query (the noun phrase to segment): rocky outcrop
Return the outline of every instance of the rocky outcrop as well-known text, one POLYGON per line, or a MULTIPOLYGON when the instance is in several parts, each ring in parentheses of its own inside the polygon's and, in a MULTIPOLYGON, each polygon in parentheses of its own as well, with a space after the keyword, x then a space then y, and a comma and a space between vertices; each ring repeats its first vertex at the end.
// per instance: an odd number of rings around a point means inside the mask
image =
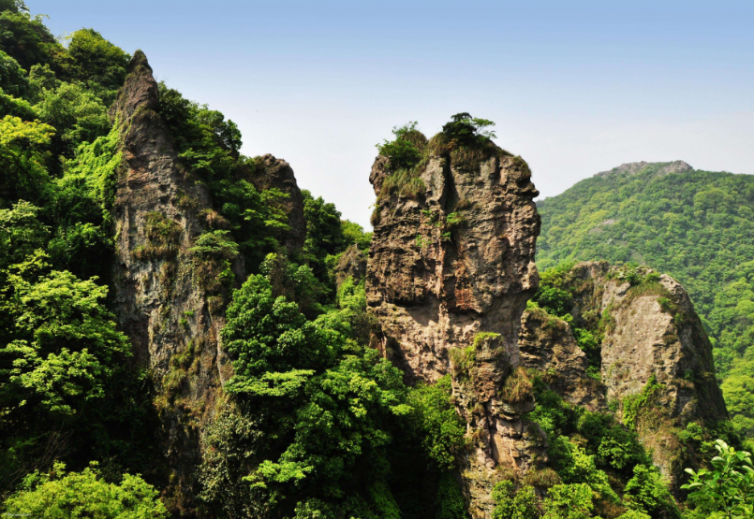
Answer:
POLYGON ((280 243, 285 246, 289 253, 300 250, 303 246, 306 238, 306 223, 304 213, 304 203, 301 191, 297 184, 295 176, 291 166, 285 161, 268 154, 254 159, 259 163, 249 178, 251 182, 258 191, 264 191, 272 188, 277 189, 287 196, 280 201, 281 208, 288 216, 288 222, 289 230, 285 231, 280 243))
POLYGON ((512 377, 523 377, 517 343, 521 315, 527 301, 537 288, 538 276, 533 257, 539 222, 533 198, 538 194, 531 182, 527 163, 496 148, 491 154, 463 149, 428 154, 426 162, 410 178, 392 173, 387 157, 377 157, 370 178, 379 199, 366 277, 367 304, 382 330, 373 337, 373 344, 405 371, 407 380, 432 382, 449 373, 453 376, 453 394, 460 414, 466 419, 471 446, 459 467, 473 517, 489 517, 492 507, 490 491, 503 472, 525 472, 535 464, 534 455, 541 452, 544 441, 538 428, 527 424, 520 416, 534 405, 529 394, 515 394, 506 400, 503 396, 505 383, 512 377))
POLYGON ((679 160, 666 163, 652 163, 643 161, 623 164, 610 170, 598 173, 596 176, 604 176, 614 174, 627 173, 631 175, 635 175, 643 170, 648 166, 657 166, 656 175, 661 176, 674 173, 682 173, 695 170, 688 163, 679 160))
POLYGON ((117 251, 113 274, 114 308, 122 328, 130 337, 138 360, 149 368, 156 388, 156 404, 163 426, 165 460, 160 464, 168 468, 171 487, 166 491, 167 502, 176 510, 187 514, 192 507, 190 500, 195 494, 194 477, 198 460, 201 426, 209 420, 221 395, 220 387, 232 374, 232 368, 220 345, 218 334, 222 326, 223 287, 213 278, 212 261, 196 257, 190 250, 206 226, 206 219, 199 216, 202 210, 211 208, 208 192, 181 165, 168 131, 158 114, 158 87, 145 56, 138 50, 131 62, 127 78, 110 113, 119 130, 123 159, 117 178, 116 197, 113 212, 117 251))
POLYGON ((365 278, 367 269, 367 256, 365 252, 361 250, 355 244, 352 245, 342 253, 334 269, 336 286, 339 287, 349 277, 353 279, 354 284, 359 284, 365 278))
POLYGON ((640 440, 652 454, 654 462, 676 489, 683 466, 683 453, 676 432, 692 421, 711 424, 727 418, 726 407, 715 379, 711 344, 688 296, 682 286, 669 276, 659 274, 647 268, 612 267, 607 262, 586 262, 575 265, 565 276, 561 289, 573 294, 571 313, 575 325, 604 333, 601 344, 601 384, 595 385, 585 373, 586 360, 574 340, 568 324, 541 311, 527 312, 524 316, 519 344, 524 364, 541 371, 556 373, 554 388, 569 402, 600 409, 606 401, 619 402, 619 417, 628 425, 636 428, 640 440))
POLYGON ((588 361, 587 356, 577 344, 570 325, 565 321, 549 315, 544 311, 538 309, 525 311, 522 317, 522 326, 519 338, 519 344, 522 366, 536 370, 545 376, 550 386, 569 403, 582 406, 591 411, 603 411, 607 408, 603 388, 596 379, 587 375, 588 361))

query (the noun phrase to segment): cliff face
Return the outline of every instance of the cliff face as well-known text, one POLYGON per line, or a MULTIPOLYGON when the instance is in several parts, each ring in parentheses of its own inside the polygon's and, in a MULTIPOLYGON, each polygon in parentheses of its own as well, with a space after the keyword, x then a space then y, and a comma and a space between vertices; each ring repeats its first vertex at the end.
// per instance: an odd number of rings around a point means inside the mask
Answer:
POLYGON ((591 409, 606 408, 606 401, 620 402, 618 413, 625 425, 636 427, 640 440, 652 454, 654 462, 675 488, 683 468, 682 449, 675 432, 693 421, 710 423, 727 418, 726 407, 715 379, 711 344, 685 290, 671 277, 655 273, 649 269, 631 269, 612 267, 607 262, 585 262, 572 267, 560 288, 573 294, 573 304, 569 311, 576 324, 587 326, 599 320, 604 334, 600 348, 601 367, 600 372, 601 384, 586 375, 586 356, 576 344, 568 323, 538 311, 527 312, 522 319, 522 331, 519 343, 526 366, 545 372, 549 370, 557 373, 553 387, 569 402, 586 406, 591 409))
POLYGON ((138 360, 149 368, 156 388, 156 404, 163 426, 165 465, 170 471, 169 505, 184 511, 195 492, 193 474, 199 455, 200 426, 210 418, 221 393, 221 386, 232 374, 232 367, 219 342, 224 288, 211 281, 213 266, 199 260, 190 250, 196 239, 206 227, 206 220, 199 217, 200 211, 211 207, 208 193, 181 165, 167 129, 158 114, 158 89, 145 56, 138 51, 132 61, 129 74, 110 113, 119 128, 124 160, 118 175, 114 217, 117 246, 117 258, 114 268, 115 311, 123 329, 131 338, 138 360))
POLYGON ((563 399, 572 404, 585 407, 591 411, 604 411, 607 406, 603 388, 595 379, 587 375, 588 361, 587 356, 577 343, 570 325, 566 321, 550 316, 545 311, 526 310, 522 317, 522 326, 519 338, 519 345, 522 364, 526 367, 547 374, 550 385, 563 399))
POLYGON ((264 191, 270 189, 277 189, 287 196, 279 202, 281 207, 288 216, 288 224, 290 228, 281 239, 281 243, 289 252, 302 249, 306 236, 306 226, 303 197, 300 189, 297 184, 292 167, 285 161, 268 154, 254 160, 259 160, 262 166, 259 170, 250 175, 250 181, 258 191, 264 191))
POLYGON ((379 200, 366 277, 367 305, 382 329, 373 338, 375 345, 405 371, 407 380, 433 382, 448 373, 452 374, 454 395, 460 415, 466 420, 472 447, 460 465, 463 483, 473 517, 488 517, 492 507, 489 495, 502 470, 524 472, 533 466, 532 454, 541 451, 542 440, 539 429, 524 422, 520 416, 534 405, 529 395, 521 394, 505 399, 500 395, 508 378, 526 376, 516 369, 520 363, 517 342, 521 316, 527 300, 537 288, 538 276, 533 260, 539 222, 533 198, 538 194, 530 180, 530 171, 524 161, 501 151, 469 164, 458 159, 461 153, 432 154, 413 182, 418 189, 387 190, 393 180, 386 157, 378 157, 369 176, 379 200))

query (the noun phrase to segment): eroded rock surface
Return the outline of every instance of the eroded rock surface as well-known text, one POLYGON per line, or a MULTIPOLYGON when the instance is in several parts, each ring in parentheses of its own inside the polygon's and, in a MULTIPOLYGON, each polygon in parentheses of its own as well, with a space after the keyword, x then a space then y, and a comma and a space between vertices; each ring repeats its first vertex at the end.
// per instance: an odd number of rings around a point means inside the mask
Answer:
POLYGON ((220 385, 232 375, 232 366, 222 350, 218 335, 222 325, 223 290, 212 277, 212 266, 197 260, 190 251, 197 237, 206 228, 206 218, 200 217, 201 210, 211 208, 208 192, 180 164, 168 131, 157 112, 159 104, 158 87, 145 56, 139 51, 134 56, 127 79, 110 113, 120 131, 123 160, 117 179, 116 198, 113 211, 117 249, 113 280, 115 310, 121 326, 131 339, 138 360, 150 369, 157 391, 156 405, 164 428, 164 463, 172 485, 167 491, 168 504, 175 509, 189 513, 192 496, 196 495, 194 478, 200 455, 199 446, 201 427, 210 418, 221 395, 220 385))
POLYGON ((354 244, 344 251, 338 261, 334 269, 336 285, 338 287, 349 277, 353 279, 354 284, 359 284, 365 278, 367 269, 367 254, 361 250, 354 244))
POLYGON ((606 407, 606 400, 603 387, 593 378, 587 375, 588 361, 587 356, 577 344, 570 326, 567 322, 552 316, 541 310, 526 310, 522 317, 522 326, 519 341, 519 345, 522 364, 526 367, 543 373, 552 388, 569 403, 582 406, 591 411, 604 411, 606 407))
POLYGON ((503 471, 525 472, 534 465, 533 454, 541 451, 544 440, 538 428, 526 423, 520 416, 534 405, 525 395, 514 402, 504 402, 500 395, 507 378, 516 372, 520 359, 517 343, 521 315, 526 303, 538 286, 538 274, 533 260, 539 221, 533 199, 538 193, 530 181, 530 170, 523 160, 500 151, 470 164, 455 152, 431 155, 409 187, 395 186, 386 157, 377 157, 370 178, 379 199, 366 279, 367 305, 382 329, 373 338, 375 345, 405 371, 407 380, 433 382, 450 372, 453 376, 453 390, 459 412, 467 422, 470 440, 473 445, 459 467, 473 517, 489 517, 492 507, 489 493, 503 471), (463 355, 473 353, 473 368, 465 371, 459 368, 463 355))
POLYGON ((652 454, 654 462, 677 490, 684 463, 682 448, 675 432, 693 421, 711 424, 728 417, 722 394, 715 380, 711 344, 684 288, 668 275, 660 275, 647 268, 612 267, 606 262, 586 262, 575 265, 566 275, 564 289, 569 289, 574 296, 570 313, 578 325, 595 328, 597 319, 604 334, 601 345, 601 385, 586 375, 586 357, 575 342, 569 324, 540 310, 524 313, 519 344, 525 366, 554 374, 553 386, 567 401, 594 409, 606 409, 606 401, 619 402, 619 415, 624 422, 636 427, 641 442, 652 454), (648 395, 646 401, 634 415, 628 416, 630 400, 642 394, 648 395))
POLYGON ((306 220, 305 222, 303 196, 297 182, 292 168, 285 160, 277 158, 270 154, 254 159, 261 161, 262 167, 250 176, 250 180, 257 190, 264 191, 272 188, 277 189, 287 196, 279 202, 281 207, 288 216, 288 224, 290 229, 284 233, 281 244, 285 246, 289 252, 299 250, 303 247, 306 237, 306 220))

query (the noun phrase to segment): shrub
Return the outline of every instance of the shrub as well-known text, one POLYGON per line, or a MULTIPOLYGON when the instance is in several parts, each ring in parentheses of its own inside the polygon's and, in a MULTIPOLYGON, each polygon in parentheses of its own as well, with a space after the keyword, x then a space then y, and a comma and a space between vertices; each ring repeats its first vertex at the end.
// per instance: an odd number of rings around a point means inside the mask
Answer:
POLYGON ((537 505, 538 501, 533 487, 529 486, 524 486, 516 492, 514 489, 514 484, 510 481, 503 481, 496 484, 491 495, 492 499, 495 504, 492 514, 492 519, 538 519, 540 515, 537 505))
POLYGON ((99 472, 97 463, 93 462, 80 473, 66 472, 64 463, 56 463, 49 473, 35 472, 25 478, 20 490, 4 502, 5 516, 26 516, 44 518, 73 517, 96 517, 100 519, 148 518, 153 519, 167 518, 168 514, 163 504, 159 499, 159 492, 138 476, 124 474, 119 484, 107 482, 99 472))

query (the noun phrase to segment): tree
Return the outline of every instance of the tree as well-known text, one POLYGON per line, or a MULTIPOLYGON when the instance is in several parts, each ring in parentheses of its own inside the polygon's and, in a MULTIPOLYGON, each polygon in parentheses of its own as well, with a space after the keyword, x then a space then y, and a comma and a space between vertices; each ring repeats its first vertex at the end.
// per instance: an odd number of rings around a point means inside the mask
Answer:
POLYGON ((68 158, 73 157, 77 147, 86 142, 92 142, 99 137, 107 135, 111 127, 105 104, 96 95, 79 84, 71 83, 61 83, 55 90, 43 90, 40 102, 35 106, 35 110, 40 120, 54 127, 57 131, 56 137, 53 143, 53 151, 68 158))
POLYGON ((45 166, 48 156, 46 151, 55 132, 55 128, 37 121, 31 122, 23 121, 19 118, 7 115, 0 122, 0 171, 4 172, 0 179, 0 204, 22 199, 33 202, 43 199, 49 191, 51 182, 45 166))
POLYGON ((92 29, 80 29, 72 34, 68 48, 68 54, 72 58, 71 71, 75 78, 87 84, 96 83, 108 90, 116 91, 124 82, 130 57, 128 54, 102 37, 100 33, 92 29))
POLYGON ((57 462, 53 469, 46 473, 36 472, 26 477, 19 491, 7 499, 4 504, 5 515, 14 516, 26 516, 44 519, 79 519, 95 517, 99 519, 165 519, 168 515, 164 505, 159 499, 159 492, 137 475, 124 474, 119 484, 107 482, 99 472, 97 463, 93 463, 81 472, 66 472, 66 465, 57 462))
POLYGON ((754 516, 754 467, 749 451, 738 451, 719 438, 714 444, 718 454, 710 462, 711 468, 697 470, 685 469, 691 476, 691 481, 680 488, 690 491, 689 498, 690 502, 695 503, 697 514, 715 514, 710 517, 723 517, 729 519, 749 518, 754 516))
POLYGON ((537 504, 538 500, 533 487, 529 486, 525 486, 514 492, 514 484, 510 481, 503 481, 495 485, 491 495, 495 505, 492 515, 492 519, 538 519, 540 514, 537 504))
POLYGON ((13 269, 8 276, 8 285, 3 291, 4 299, 0 307, 13 321, 14 330, 6 335, 13 339, 0 347, 0 378, 3 387, 1 403, 6 414, 37 406, 53 414, 74 415, 86 402, 103 398, 105 382, 112 374, 122 357, 130 354, 130 348, 125 335, 116 330, 114 318, 101 303, 107 295, 107 287, 97 286, 93 280, 81 281, 67 271, 53 271, 45 275, 39 275, 34 272, 46 268, 44 256, 39 255, 13 269))
MULTIPOLYGON (((390 469, 385 456, 391 443, 395 419, 408 415, 412 409, 405 404, 406 392, 401 373, 372 349, 361 347, 340 331, 349 329, 349 322, 337 323, 345 315, 335 312, 310 322, 300 311, 297 304, 283 296, 275 297, 271 281, 261 275, 252 275, 235 294, 227 312, 228 321, 223 331, 224 344, 234 359, 235 376, 225 386, 243 409, 247 406, 264 419, 257 425, 268 440, 256 455, 260 461, 246 476, 253 492, 261 493, 272 508, 310 514, 336 510, 344 516, 394 517, 395 503, 384 482, 390 469), (373 514, 367 510, 376 508, 385 512, 373 514)), ((217 471, 228 464, 216 458, 211 460, 212 473, 222 477, 217 471)))
POLYGON ((0 88, 6 93, 13 96, 20 97, 25 95, 29 86, 29 82, 26 76, 26 71, 22 69, 18 62, 6 53, 0 50, 0 88))
POLYGON ((581 483, 580 484, 560 485, 556 485, 549 490, 544 504, 545 512, 543 519, 587 519, 591 517, 591 513, 593 509, 592 496, 592 491, 588 485, 581 483))

